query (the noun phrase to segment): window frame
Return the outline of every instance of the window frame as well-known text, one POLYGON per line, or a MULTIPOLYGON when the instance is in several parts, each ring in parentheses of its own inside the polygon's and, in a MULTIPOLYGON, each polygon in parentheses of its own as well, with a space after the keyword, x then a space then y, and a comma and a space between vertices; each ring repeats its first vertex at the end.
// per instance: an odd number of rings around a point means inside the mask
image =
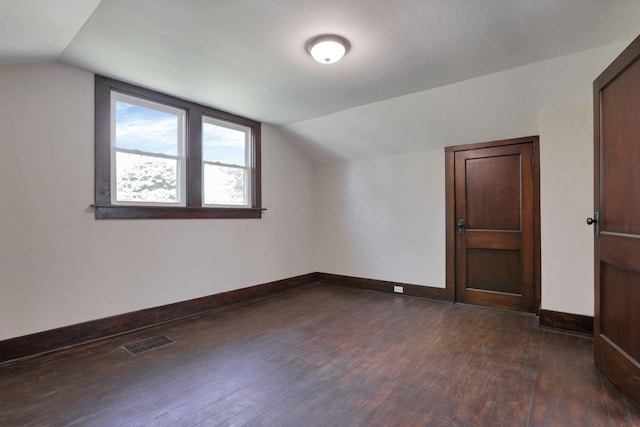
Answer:
POLYGON ((261 123, 250 119, 202 105, 138 86, 97 75, 95 75, 95 219, 180 219, 203 218, 261 218, 263 209, 261 205, 261 123), (186 111, 185 135, 186 175, 185 207, 171 204, 151 205, 147 203, 133 204, 112 204, 111 133, 112 129, 111 120, 112 116, 111 99, 112 91, 121 94, 186 111), (250 207, 226 206, 203 206, 202 122, 205 116, 223 122, 250 129, 251 170, 250 177, 250 207))
MULTIPOLYGON (((251 129, 244 125, 236 123, 232 123, 228 121, 224 121, 214 117, 203 115, 201 120, 203 132, 204 134, 204 124, 207 123, 216 126, 243 132, 245 133, 245 145, 244 149, 245 153, 245 166, 238 165, 229 163, 209 161, 204 159, 202 155, 202 169, 204 170, 205 164, 245 170, 249 172, 245 184, 248 190, 248 198, 251 199, 252 183, 250 178, 251 176, 252 154, 251 145, 251 129)), ((207 204, 205 202, 205 186, 203 183, 202 188, 202 207, 221 207, 225 205, 207 204)), ((204 143, 204 140, 201 141, 201 147, 204 143)), ((244 205, 238 207, 244 207, 244 205)))
POLYGON ((181 207, 186 206, 186 184, 187 178, 186 163, 187 159, 186 110, 179 109, 146 99, 125 94, 115 90, 110 90, 111 103, 110 118, 114 117, 116 113, 116 102, 122 102, 153 110, 176 115, 178 119, 178 127, 177 154, 174 156, 157 153, 121 148, 117 148, 115 134, 116 124, 116 120, 110 120, 110 139, 111 149, 110 153, 111 171, 111 188, 116 188, 116 191, 111 191, 111 205, 181 207), (179 198, 177 202, 155 202, 133 201, 117 201, 117 174, 115 160, 118 152, 143 155, 150 157, 173 159, 177 160, 177 190, 179 198))

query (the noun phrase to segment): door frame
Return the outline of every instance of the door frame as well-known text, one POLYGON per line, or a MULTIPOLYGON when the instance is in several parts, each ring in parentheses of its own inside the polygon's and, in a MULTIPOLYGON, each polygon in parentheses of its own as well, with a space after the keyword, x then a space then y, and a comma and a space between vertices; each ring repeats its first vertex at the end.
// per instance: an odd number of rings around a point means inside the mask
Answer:
POLYGON ((455 193, 455 152, 528 143, 533 143, 533 164, 534 218, 534 293, 535 303, 534 312, 539 315, 541 300, 541 254, 540 209, 540 183, 539 136, 525 137, 445 147, 445 193, 446 215, 446 294, 449 300, 456 302, 456 238, 455 193))

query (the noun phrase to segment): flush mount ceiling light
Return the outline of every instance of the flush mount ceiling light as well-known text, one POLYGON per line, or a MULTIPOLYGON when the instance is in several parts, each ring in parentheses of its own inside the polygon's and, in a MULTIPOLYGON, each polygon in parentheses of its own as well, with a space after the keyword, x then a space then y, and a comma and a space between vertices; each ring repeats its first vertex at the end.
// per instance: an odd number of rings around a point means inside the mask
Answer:
POLYGON ((348 51, 350 47, 350 44, 348 40, 342 36, 330 34, 326 34, 311 38, 306 44, 306 51, 318 62, 324 64, 331 64, 340 60, 348 51))

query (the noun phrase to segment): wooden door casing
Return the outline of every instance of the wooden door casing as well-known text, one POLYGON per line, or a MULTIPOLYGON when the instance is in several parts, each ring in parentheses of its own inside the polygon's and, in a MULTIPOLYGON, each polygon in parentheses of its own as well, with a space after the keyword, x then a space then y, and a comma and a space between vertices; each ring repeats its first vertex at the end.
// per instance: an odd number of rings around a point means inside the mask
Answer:
POLYGON ((640 36, 594 81, 594 212, 598 212, 594 242, 595 260, 594 358, 596 365, 640 407, 640 36))
POLYGON ((445 148, 447 171, 447 288, 451 290, 453 299, 460 302, 528 312, 537 312, 540 299, 539 176, 537 143, 538 136, 445 148), (464 235, 458 232, 459 219, 464 219, 464 235))

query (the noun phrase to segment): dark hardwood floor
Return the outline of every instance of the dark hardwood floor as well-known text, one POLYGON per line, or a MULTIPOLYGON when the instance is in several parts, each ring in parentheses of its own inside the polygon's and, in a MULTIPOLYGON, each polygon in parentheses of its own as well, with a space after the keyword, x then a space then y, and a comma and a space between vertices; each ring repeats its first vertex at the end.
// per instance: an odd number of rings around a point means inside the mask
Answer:
POLYGON ((593 342, 590 338, 537 328, 537 318, 532 316, 319 284, 312 284, 182 320, 0 368, 0 425, 147 426, 273 425, 280 426, 640 426, 640 412, 593 366, 593 342), (122 350, 121 345, 156 335, 166 335, 177 343, 133 356, 122 350))

